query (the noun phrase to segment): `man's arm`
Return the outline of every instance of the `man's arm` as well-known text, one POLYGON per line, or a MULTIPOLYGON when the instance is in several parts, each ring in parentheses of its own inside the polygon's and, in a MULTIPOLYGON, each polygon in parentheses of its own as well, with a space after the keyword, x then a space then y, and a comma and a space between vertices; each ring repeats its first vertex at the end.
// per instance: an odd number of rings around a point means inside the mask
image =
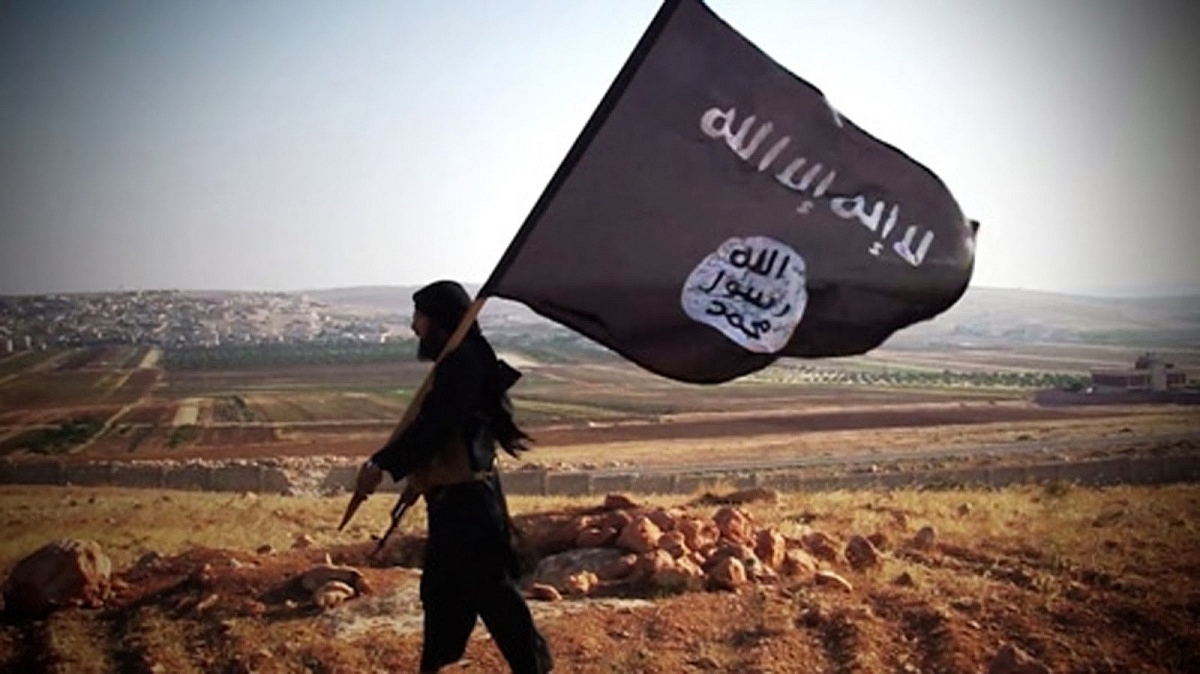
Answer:
POLYGON ((478 368, 473 368, 471 354, 464 348, 453 352, 435 367, 432 385, 411 424, 394 432, 385 445, 371 456, 370 462, 391 474, 394 480, 398 481, 431 459, 434 454, 449 442, 453 434, 466 423, 478 398, 478 368))

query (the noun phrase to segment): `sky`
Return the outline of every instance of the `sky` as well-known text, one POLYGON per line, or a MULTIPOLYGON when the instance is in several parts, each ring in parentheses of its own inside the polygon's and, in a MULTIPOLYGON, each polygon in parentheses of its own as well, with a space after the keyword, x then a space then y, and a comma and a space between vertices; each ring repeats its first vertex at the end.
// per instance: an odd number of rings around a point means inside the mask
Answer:
MULTIPOLYGON (((479 283, 487 277, 660 5, 656 0, 410 0, 399 2, 276 0, 176 2, 0 0, 0 294, 160 288, 290 290, 366 285, 413 285, 444 277, 479 283)), ((841 114, 925 164, 943 179, 968 216, 981 222, 972 285, 1106 295, 1200 293, 1200 10, 1185 2, 1097 0, 846 0, 709 0, 708 6, 782 65, 821 89, 841 114)))

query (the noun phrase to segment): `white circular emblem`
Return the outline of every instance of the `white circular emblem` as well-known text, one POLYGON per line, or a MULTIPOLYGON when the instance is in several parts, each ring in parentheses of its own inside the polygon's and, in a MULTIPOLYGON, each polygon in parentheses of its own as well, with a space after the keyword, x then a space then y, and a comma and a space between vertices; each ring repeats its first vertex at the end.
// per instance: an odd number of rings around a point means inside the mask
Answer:
POLYGON ((686 314, 695 321, 711 326, 748 351, 759 353, 775 353, 786 346, 803 315, 807 301, 805 262, 799 254, 786 244, 764 236, 751 236, 744 238, 730 238, 698 264, 688 277, 682 290, 681 303, 686 314))

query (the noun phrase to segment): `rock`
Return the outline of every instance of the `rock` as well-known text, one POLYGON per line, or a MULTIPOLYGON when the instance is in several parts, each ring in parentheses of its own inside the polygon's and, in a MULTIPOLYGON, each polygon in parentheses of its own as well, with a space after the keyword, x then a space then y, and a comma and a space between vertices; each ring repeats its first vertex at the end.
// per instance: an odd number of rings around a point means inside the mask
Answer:
POLYGON ((618 547, 637 553, 643 553, 654 549, 663 531, 647 516, 643 515, 636 518, 622 530, 616 541, 618 547))
POLYGON ((727 506, 719 509, 712 517, 720 532, 721 536, 735 542, 750 542, 752 534, 752 524, 748 515, 740 510, 732 507, 727 506))
POLYGON ((622 531, 627 525, 633 521, 634 516, 625 510, 615 510, 606 513, 598 518, 597 525, 603 528, 611 528, 618 532, 622 531))
POLYGON ((915 581, 909 572, 905 571, 900 574, 892 581, 895 585, 903 587, 915 587, 915 581))
POLYGON ((352 588, 356 591, 365 591, 365 579, 360 571, 352 567, 336 565, 329 563, 316 565, 293 579, 306 591, 312 593, 332 582, 340 582, 352 588))
POLYGON ((677 522, 676 530, 683 535, 685 544, 692 550, 698 550, 707 546, 715 544, 722 534, 716 524, 710 520, 695 518, 683 518, 677 522))
POLYGON ((862 570, 869 567, 878 566, 881 562, 879 553, 869 540, 856 534, 849 539, 844 552, 846 558, 852 568, 856 570, 862 570))
POLYGON ((610 493, 605 496, 602 508, 605 510, 629 510, 638 509, 640 506, 627 495, 616 493, 610 493))
POLYGON ((933 546, 937 538, 936 531, 932 526, 926 525, 917 531, 912 541, 912 545, 919 549, 928 549, 933 546))
POLYGON ((853 589, 852 584, 844 578, 834 572, 821 570, 816 572, 814 577, 816 584, 821 585, 833 586, 843 589, 850 593, 853 589))
POLYGON ((563 598, 560 592, 553 586, 540 583, 534 583, 529 588, 526 595, 531 599, 541 601, 561 601, 563 598))
POLYGON ((306 549, 311 547, 315 544, 315 540, 307 533, 297 534, 294 540, 292 547, 295 549, 306 549))
POLYGON ((735 590, 747 582, 745 567, 739 560, 733 557, 725 557, 707 573, 708 584, 716 589, 735 590))
POLYGON ((970 503, 962 503, 957 507, 957 512, 960 517, 964 517, 972 512, 972 507, 970 503))
POLYGON ((2 592, 6 611, 43 617, 57 609, 69 606, 100 607, 109 594, 112 565, 109 558, 94 540, 60 540, 45 545, 17 563, 4 583, 2 592))
POLYGON ((876 532, 866 537, 867 539, 877 550, 882 551, 888 549, 890 542, 885 534, 881 532, 876 532))
POLYGON ((757 560, 754 550, 748 546, 727 540, 722 540, 719 544, 712 549, 707 555, 703 566, 706 570, 710 570, 722 562, 725 558, 735 558, 745 566, 747 560, 753 559, 757 560))
POLYGON ((601 580, 608 581, 614 581, 626 579, 632 574, 637 566, 638 560, 638 556, 631 554, 625 554, 603 565, 596 569, 596 574, 601 580))
POLYGON ((669 566, 664 565, 648 577, 649 584, 660 590, 679 592, 699 588, 705 574, 701 568, 686 558, 674 560, 669 566))
POLYGON ((788 550, 779 569, 783 573, 791 576, 811 574, 815 573, 818 567, 817 562, 810 554, 802 550, 788 550))
POLYGON ((649 550, 651 551, 637 556, 637 564, 632 575, 632 579, 639 580, 648 580, 677 565, 675 559, 665 550, 649 550))
POLYGON ((666 532, 672 531, 676 528, 678 519, 682 516, 682 512, 671 512, 659 508, 645 514, 661 531, 666 532))
POLYGON ((987 674, 1050 674, 1049 668, 1012 644, 1006 644, 992 659, 988 665, 987 674))
POLYGON ((577 596, 585 596, 591 593, 600 583, 598 575, 591 571, 581 571, 567 577, 562 586, 563 593, 577 596))
POLYGON ((332 580, 320 586, 313 594, 313 603, 317 606, 325 610, 331 609, 346 600, 355 596, 355 590, 349 585, 340 581, 332 580))
POLYGON ((827 561, 834 562, 838 557, 838 551, 834 539, 821 531, 816 531, 805 535, 801 539, 805 549, 806 549, 816 557, 827 561))
POLYGON ((575 541, 576 547, 583 548, 601 547, 610 544, 616 539, 618 532, 616 529, 607 527, 593 527, 582 530, 575 541))
POLYGON ((667 552, 674 558, 680 558, 685 557, 690 554, 691 550, 687 547, 685 536, 682 532, 677 530, 665 533, 660 537, 657 543, 657 547, 667 552))
POLYGON ((762 529, 756 536, 754 551, 757 557, 767 566, 773 569, 780 569, 787 553, 786 542, 783 536, 773 529, 762 529))
MULTIPOLYGON (((531 582, 553 586, 562 592, 566 592, 570 578, 584 572, 590 572, 598 578, 610 579, 614 569, 624 567, 623 552, 612 548, 588 548, 567 551, 548 556, 539 561, 532 575, 531 582)), ((634 564, 630 560, 629 569, 634 564)))
POLYGON ((516 522, 523 544, 534 557, 540 558, 572 549, 581 532, 593 524, 592 518, 579 518, 557 513, 542 514, 519 517, 516 522))
POLYGON ((262 555, 268 555, 273 553, 274 549, 272 545, 269 544, 265 544, 260 546, 256 549, 256 553, 262 555))

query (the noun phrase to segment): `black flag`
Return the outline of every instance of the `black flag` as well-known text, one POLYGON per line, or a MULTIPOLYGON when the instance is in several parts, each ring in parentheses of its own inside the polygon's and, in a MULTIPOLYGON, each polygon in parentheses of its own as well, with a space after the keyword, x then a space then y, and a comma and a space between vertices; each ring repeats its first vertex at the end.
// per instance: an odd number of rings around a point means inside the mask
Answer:
POLYGON ((973 269, 975 230, 938 176, 897 149, 869 135, 830 106, 819 90, 785 70, 696 0, 666 1, 480 293, 520 301, 544 316, 580 332, 657 374, 688 382, 717 383, 756 371, 781 356, 824 357, 864 353, 899 329, 950 308, 966 289, 973 269))

